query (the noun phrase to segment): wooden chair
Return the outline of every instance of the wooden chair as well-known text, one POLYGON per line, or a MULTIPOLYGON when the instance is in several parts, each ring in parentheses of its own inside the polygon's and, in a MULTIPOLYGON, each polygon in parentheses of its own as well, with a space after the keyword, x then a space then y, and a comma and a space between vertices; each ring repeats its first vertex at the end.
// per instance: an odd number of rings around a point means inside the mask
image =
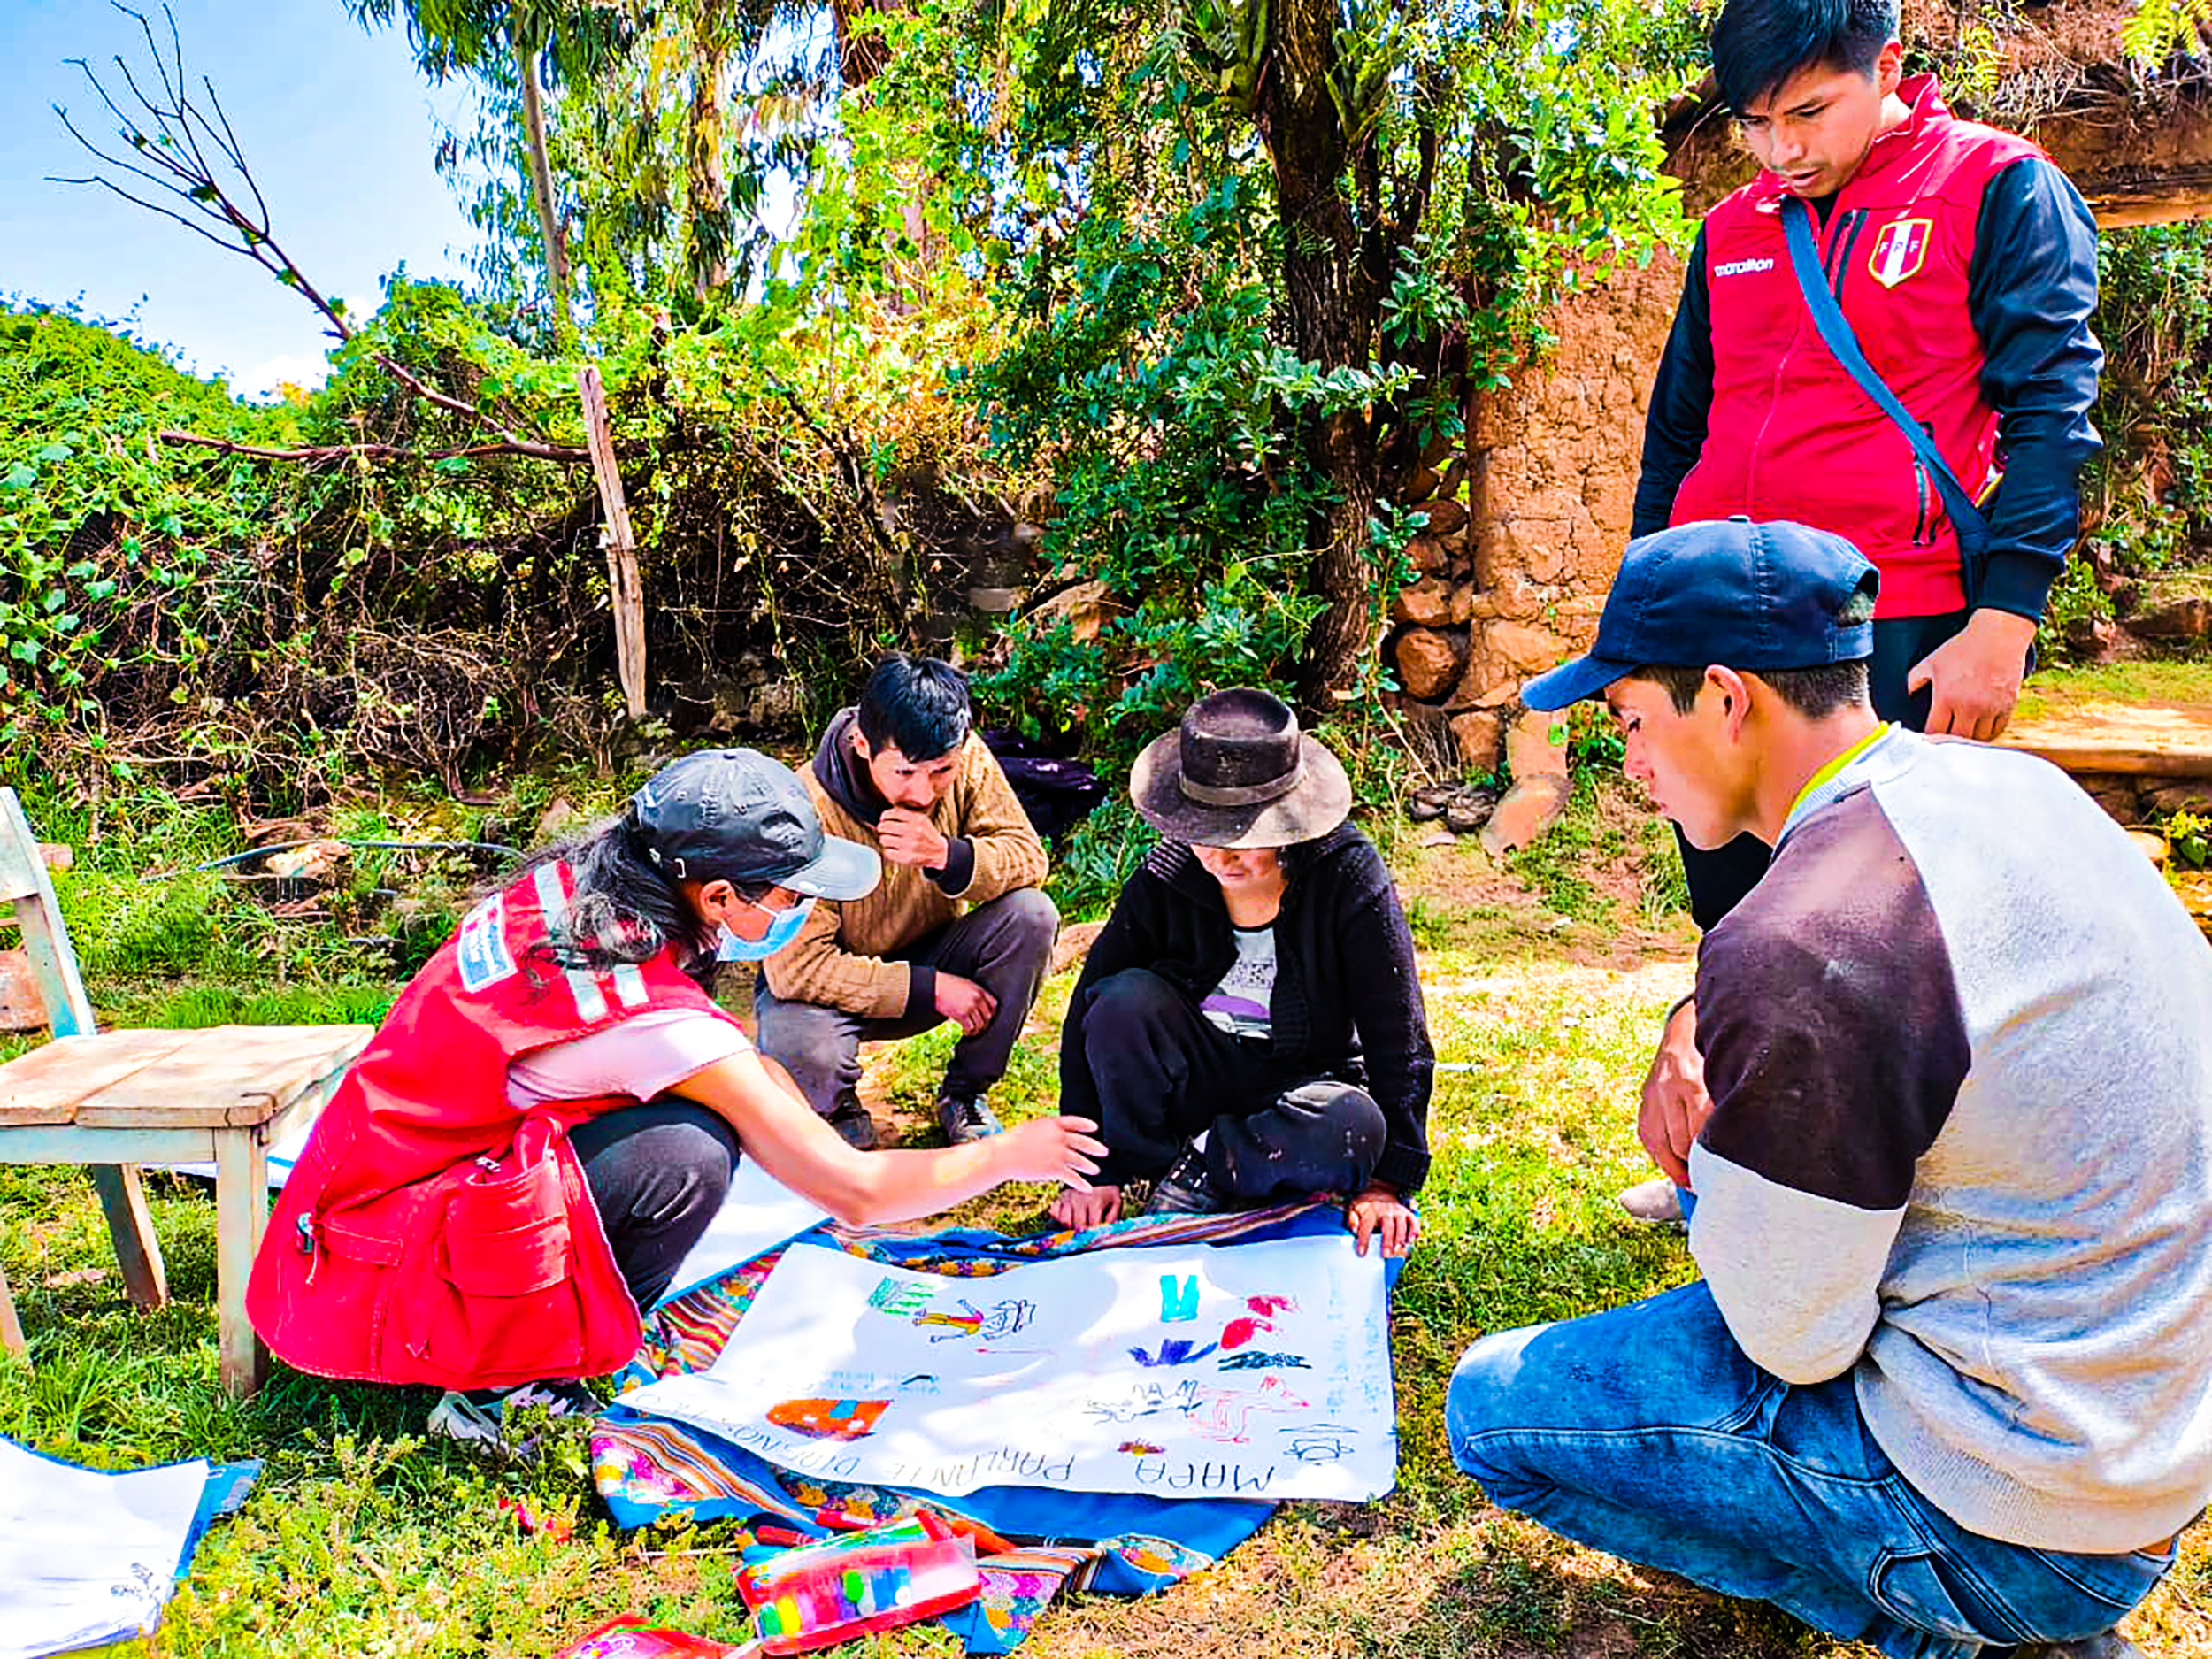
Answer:
MULTIPOLYGON (((167 1299, 165 1272, 135 1166, 141 1164, 212 1163, 216 1168, 219 1333, 221 1381, 236 1396, 251 1393, 262 1380, 267 1356, 245 1317, 245 1284, 268 1217, 266 1149, 296 1115, 321 1105, 373 1031, 365 1025, 98 1032, 42 857, 13 790, 0 787, 0 902, 10 902, 46 1010, 52 1041, 0 1067, 0 1163, 90 1166, 128 1294, 141 1308, 158 1307, 167 1299)), ((0 1272, 0 1343, 22 1355, 26 1341, 4 1274, 0 1272)))

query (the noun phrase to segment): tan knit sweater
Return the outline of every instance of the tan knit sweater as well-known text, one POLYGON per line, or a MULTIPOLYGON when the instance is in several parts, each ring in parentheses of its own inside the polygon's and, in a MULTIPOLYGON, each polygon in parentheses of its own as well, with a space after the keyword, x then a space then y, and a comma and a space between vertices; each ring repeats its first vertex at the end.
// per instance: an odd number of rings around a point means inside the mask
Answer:
MULTIPOLYGON (((947 837, 965 837, 974 849, 973 876, 958 894, 948 894, 923 871, 884 861, 882 881, 873 892, 854 902, 819 901, 794 942, 763 964, 769 989, 780 1000, 833 1007, 871 1018, 895 1018, 907 1014, 913 984, 910 964, 885 958, 976 907, 1014 889, 1041 885, 1049 869, 1047 852, 994 755, 972 733, 962 749, 953 786, 931 812, 933 825, 947 837)), ((820 757, 805 779, 826 833, 882 849, 872 826, 854 816, 823 786, 820 757)), ((846 741, 852 724, 849 710, 833 723, 823 749, 846 741)))

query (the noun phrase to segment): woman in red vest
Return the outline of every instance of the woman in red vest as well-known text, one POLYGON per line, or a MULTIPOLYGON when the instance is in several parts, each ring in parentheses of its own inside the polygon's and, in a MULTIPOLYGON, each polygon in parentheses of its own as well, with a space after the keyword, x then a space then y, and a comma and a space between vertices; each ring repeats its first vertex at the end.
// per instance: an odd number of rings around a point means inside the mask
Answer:
POLYGON ((636 1352, 641 1321, 722 1203, 739 1152, 842 1221, 868 1224, 927 1215, 1011 1179, 1082 1185, 1104 1151, 1086 1119, 1041 1118, 990 1139, 938 1149, 857 1152, 818 1117, 709 994, 718 960, 762 958, 789 941, 817 897, 848 901, 872 889, 880 872, 872 850, 825 835, 802 784, 786 767, 755 751, 697 752, 672 764, 636 793, 624 814, 580 841, 545 853, 474 910, 405 990, 321 1116, 278 1202, 249 1287, 249 1316, 273 1352, 301 1370, 327 1376, 447 1388, 430 1417, 432 1432, 496 1442, 510 1405, 590 1411, 597 1402, 578 1379, 620 1369, 636 1352))

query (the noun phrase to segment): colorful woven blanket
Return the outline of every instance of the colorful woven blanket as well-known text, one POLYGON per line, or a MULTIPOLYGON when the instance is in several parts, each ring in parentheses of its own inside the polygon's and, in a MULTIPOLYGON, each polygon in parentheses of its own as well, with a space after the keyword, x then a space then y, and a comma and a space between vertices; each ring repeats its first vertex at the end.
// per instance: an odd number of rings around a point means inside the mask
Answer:
MULTIPOLYGON (((975 1654, 1009 1653, 1025 1638, 1041 1611, 1064 1587, 1132 1595, 1164 1588, 1222 1556, 1253 1533, 1275 1506, 1264 1502, 1060 1492, 1015 1486, 985 1488, 956 1498, 823 1480, 781 1469, 718 1437, 684 1424, 641 1415, 616 1403, 595 1427, 594 1479, 618 1523, 634 1527, 680 1509, 696 1519, 757 1517, 811 1537, 864 1528, 926 1509, 974 1535, 985 1588, 979 1602, 948 1617, 975 1654)), ((1022 1263, 1097 1249, 1256 1241, 1341 1232, 1343 1213, 1333 1203, 1302 1203, 1231 1216, 1139 1217, 1094 1229, 1015 1237, 974 1229, 922 1235, 826 1225, 802 1236, 879 1263, 955 1277, 986 1278, 1022 1263)), ((783 1252, 780 1246, 661 1303, 649 1322, 641 1355, 620 1381, 623 1391, 711 1365, 783 1252)))

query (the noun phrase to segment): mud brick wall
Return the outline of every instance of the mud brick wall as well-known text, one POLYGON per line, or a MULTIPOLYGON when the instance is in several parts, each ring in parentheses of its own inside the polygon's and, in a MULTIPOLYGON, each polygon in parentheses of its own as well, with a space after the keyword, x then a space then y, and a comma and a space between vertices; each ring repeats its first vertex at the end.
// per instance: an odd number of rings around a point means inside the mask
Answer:
POLYGON ((1558 345, 1503 390, 1479 396, 1470 411, 1463 447, 1432 451, 1410 476, 1395 481, 1397 499, 1431 515, 1407 550, 1417 578, 1399 595, 1383 649, 1402 690, 1399 710, 1433 761, 1484 772, 1496 766, 1523 681, 1588 643, 1628 534, 1649 387, 1682 286, 1681 261, 1663 254, 1646 268, 1624 271, 1569 298, 1550 321, 1558 345))

